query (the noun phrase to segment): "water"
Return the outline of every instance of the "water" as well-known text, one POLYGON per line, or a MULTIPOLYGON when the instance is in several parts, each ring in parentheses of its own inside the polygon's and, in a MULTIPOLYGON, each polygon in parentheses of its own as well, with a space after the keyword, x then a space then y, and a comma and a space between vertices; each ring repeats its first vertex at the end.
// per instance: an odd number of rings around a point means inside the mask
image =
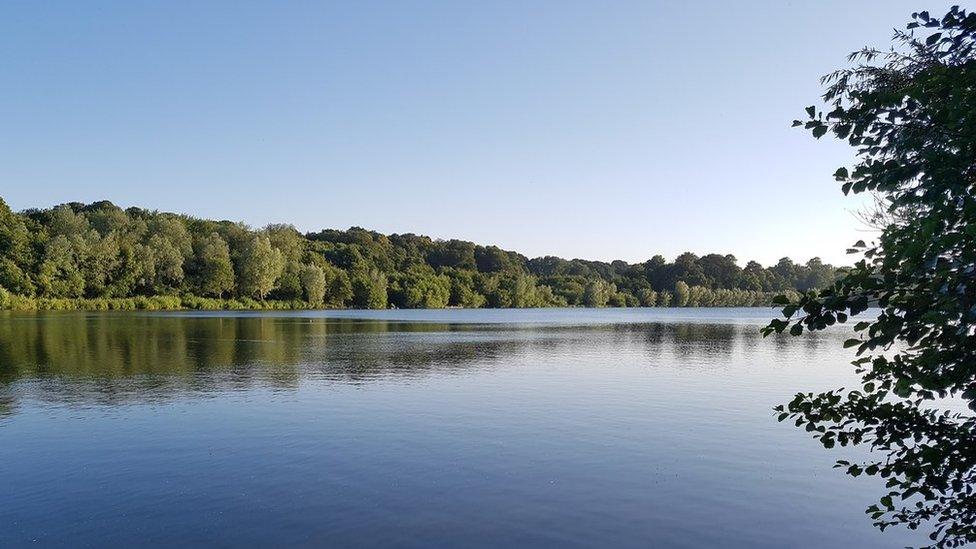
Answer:
POLYGON ((834 460, 854 456, 849 449, 825 450, 803 432, 775 421, 770 408, 798 392, 849 384, 852 380, 844 330, 763 340, 756 331, 772 313, 764 309, 405 311, 304 313, 14 314, 0 317, 0 546, 305 546, 796 547, 895 547, 924 541, 904 530, 877 533, 862 512, 882 491, 873 479, 851 479, 831 468, 834 460))

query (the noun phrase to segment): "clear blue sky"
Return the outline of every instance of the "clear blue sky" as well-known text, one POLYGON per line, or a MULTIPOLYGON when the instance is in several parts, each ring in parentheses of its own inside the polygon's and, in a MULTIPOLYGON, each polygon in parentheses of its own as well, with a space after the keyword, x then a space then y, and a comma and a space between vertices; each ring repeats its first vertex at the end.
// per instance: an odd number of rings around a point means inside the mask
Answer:
POLYGON ((844 248, 862 235, 830 173, 852 157, 844 145, 814 139, 788 125, 820 94, 818 76, 843 64, 845 54, 865 44, 887 46, 893 26, 901 27, 914 9, 942 10, 949 3, 909 1, 629 2, 145 2, 7 1, 0 6, 0 194, 15 209, 97 199, 248 223, 290 222, 303 230, 360 226, 385 232, 410 232, 492 243, 527 254, 639 261, 659 252, 670 258, 683 251, 730 253, 767 264, 783 256, 845 262, 844 248))

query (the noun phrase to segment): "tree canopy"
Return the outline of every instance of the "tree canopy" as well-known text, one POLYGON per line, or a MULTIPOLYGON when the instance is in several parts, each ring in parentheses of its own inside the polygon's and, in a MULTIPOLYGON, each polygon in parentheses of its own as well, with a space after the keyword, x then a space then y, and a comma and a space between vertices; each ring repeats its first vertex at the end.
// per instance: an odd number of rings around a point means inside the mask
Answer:
MULTIPOLYGON (((640 264, 545 257, 529 259, 519 253, 459 240, 437 240, 413 234, 386 235, 356 227, 344 231, 331 229, 303 234, 290 225, 277 224, 256 230, 236 222, 208 220, 138 208, 123 209, 105 200, 91 204, 71 203, 14 213, 0 199, 0 288, 13 298, 5 299, 6 307, 33 301, 121 299, 158 296, 195 297, 227 301, 231 308, 245 302, 251 307, 273 302, 297 307, 420 308, 458 307, 633 306, 733 306, 768 305, 776 292, 801 290, 835 281, 840 270, 815 258, 802 265, 785 258, 769 269, 753 261, 742 269, 732 255, 684 253, 671 263, 659 256, 640 264), (675 300, 672 295, 688 290, 688 296, 675 300)), ((186 300, 199 306, 213 302, 186 300)))
POLYGON ((931 528, 930 538, 936 547, 953 547, 976 541, 976 418, 965 409, 976 410, 976 89, 976 15, 955 7, 939 18, 924 12, 914 14, 906 29, 894 35, 895 47, 887 51, 866 48, 849 56, 853 66, 825 76, 825 108, 807 107, 807 120, 793 122, 811 131, 816 138, 832 134, 855 148, 859 160, 851 169, 840 167, 834 174, 844 193, 875 193, 882 208, 870 217, 882 229, 876 241, 855 243, 851 251, 864 257, 836 283, 793 299, 782 297, 784 318, 773 320, 764 333, 821 330, 876 306, 881 309, 854 325, 856 336, 846 343, 860 355, 853 363, 862 379, 859 388, 799 394, 788 404, 778 408, 780 421, 790 419, 816 436, 824 446, 867 445, 873 458, 858 462, 838 461, 849 475, 876 475, 886 480, 887 491, 866 511, 881 530, 894 525, 931 528))

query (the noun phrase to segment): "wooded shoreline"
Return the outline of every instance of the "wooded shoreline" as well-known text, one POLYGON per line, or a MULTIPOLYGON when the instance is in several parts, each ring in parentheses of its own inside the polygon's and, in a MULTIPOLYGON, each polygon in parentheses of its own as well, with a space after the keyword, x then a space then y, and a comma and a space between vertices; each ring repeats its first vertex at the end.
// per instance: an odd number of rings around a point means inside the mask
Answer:
POLYGON ((91 204, 69 203, 49 208, 13 212, 0 198, 0 310, 150 310, 183 309, 220 310, 309 309, 609 307, 755 306, 770 305, 777 294, 802 292, 831 285, 843 271, 814 258, 801 265, 786 258, 767 268, 752 260, 741 268, 733 255, 682 253, 671 263, 659 254, 642 263, 569 260, 551 256, 530 258, 516 252, 455 239, 439 240, 416 234, 384 234, 359 228, 302 233, 290 225, 276 224, 256 230, 239 222, 209 220, 133 207, 123 209, 105 200, 91 204))

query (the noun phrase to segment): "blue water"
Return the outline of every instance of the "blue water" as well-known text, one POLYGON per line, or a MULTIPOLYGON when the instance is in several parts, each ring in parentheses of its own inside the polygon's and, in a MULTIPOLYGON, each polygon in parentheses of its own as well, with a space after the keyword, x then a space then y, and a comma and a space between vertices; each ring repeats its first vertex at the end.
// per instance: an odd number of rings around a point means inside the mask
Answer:
POLYGON ((761 338, 757 330, 772 314, 768 309, 631 309, 601 310, 358 311, 281 313, 129 313, 6 315, 0 321, 0 547, 241 546, 496 547, 500 545, 562 547, 894 547, 924 542, 921 535, 901 530, 878 533, 862 512, 883 490, 873 479, 849 479, 831 467, 836 459, 858 457, 849 449, 825 450, 802 431, 776 421, 770 409, 800 391, 842 386, 853 381, 843 328, 805 336, 761 338))

